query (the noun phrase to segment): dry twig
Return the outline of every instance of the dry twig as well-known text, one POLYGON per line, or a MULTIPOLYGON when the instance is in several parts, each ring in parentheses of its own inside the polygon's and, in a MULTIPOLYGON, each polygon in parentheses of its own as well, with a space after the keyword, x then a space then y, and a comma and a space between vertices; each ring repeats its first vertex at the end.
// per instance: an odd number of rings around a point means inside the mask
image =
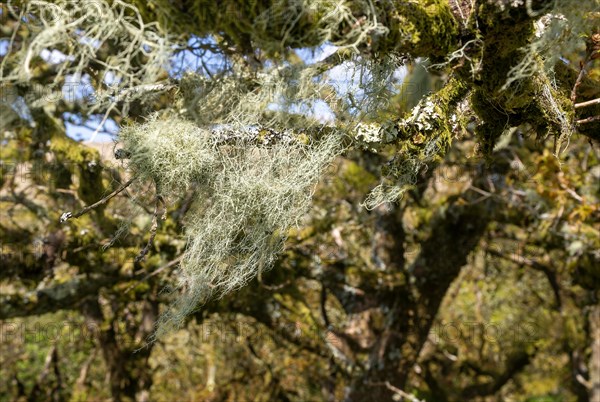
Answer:
POLYGON ((165 220, 167 211, 166 204, 164 199, 161 195, 157 195, 156 197, 154 213, 153 212, 152 224, 150 230, 150 237, 145 247, 143 248, 135 259, 135 262, 139 262, 143 260, 148 253, 153 244, 156 234, 158 228, 159 212, 161 203, 163 207, 162 215, 160 217, 161 220, 165 220))
POLYGON ((72 218, 77 218, 100 206, 105 204, 132 184, 136 177, 134 176, 127 182, 122 186, 105 197, 95 203, 85 207, 80 211, 74 214, 69 211, 62 214, 60 218, 60 223, 64 223, 68 220, 72 218))

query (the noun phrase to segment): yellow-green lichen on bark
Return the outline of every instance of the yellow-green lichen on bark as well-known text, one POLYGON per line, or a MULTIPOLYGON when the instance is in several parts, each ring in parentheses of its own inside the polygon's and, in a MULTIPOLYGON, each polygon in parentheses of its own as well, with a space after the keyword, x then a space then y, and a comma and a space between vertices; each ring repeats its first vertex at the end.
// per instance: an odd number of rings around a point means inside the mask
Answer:
POLYGON ((415 57, 419 56, 441 58, 445 57, 457 44, 458 24, 451 12, 448 2, 443 0, 422 0, 418 2, 395 1, 391 7, 396 8, 390 11, 390 27, 389 41, 396 45, 394 50, 404 53, 408 53, 415 57))
POLYGON ((474 81, 475 90, 471 99, 472 107, 481 119, 482 123, 477 130, 481 149, 484 155, 489 155, 493 149, 496 141, 505 129, 511 125, 513 120, 521 118, 523 109, 533 99, 533 88, 531 83, 526 80, 506 90, 502 90, 510 70, 522 57, 521 49, 528 44, 534 31, 533 23, 523 7, 517 8, 510 7, 502 12, 498 6, 487 2, 482 2, 478 9, 479 23, 479 28, 484 39, 479 73, 474 81), (509 18, 511 22, 511 29, 506 29, 506 22, 509 18))
POLYGON ((384 176, 383 182, 372 191, 365 202, 367 208, 372 209, 384 202, 392 202, 398 200, 404 192, 413 186, 422 167, 429 163, 439 162, 445 155, 451 144, 455 131, 462 122, 456 107, 459 102, 463 100, 469 90, 465 82, 458 78, 452 78, 440 91, 423 99, 418 105, 414 107, 408 116, 391 124, 385 124, 378 129, 367 125, 359 126, 357 139, 368 146, 378 142, 384 144, 395 143, 395 156, 381 169, 384 176))
MULTIPOLYGON (((77 187, 77 196, 86 204, 91 204, 96 202, 106 195, 106 187, 103 182, 103 170, 99 152, 95 149, 80 143, 68 137, 64 125, 43 109, 32 111, 38 124, 31 135, 32 141, 29 148, 36 149, 42 155, 49 153, 51 162, 47 161, 45 157, 39 158, 38 167, 34 166, 35 172, 43 172, 37 176, 51 182, 53 188, 68 188, 75 180, 77 187)), ((104 215, 105 204, 94 210, 102 229, 108 232, 115 231, 114 223, 104 215)), ((74 224, 77 228, 78 233, 84 233, 93 223, 84 217, 74 224)), ((53 211, 53 217, 58 222, 59 215, 65 211, 53 211)), ((86 236, 81 235, 82 239, 86 236)))
POLYGON ((73 166, 75 174, 78 179, 78 196, 85 202, 89 204, 96 202, 103 196, 105 189, 102 180, 102 172, 100 156, 98 151, 94 149, 81 144, 70 138, 66 134, 62 128, 53 131, 50 140, 50 150, 56 155, 58 160, 68 166, 73 166))
POLYGON ((559 12, 553 8, 557 3, 534 2, 536 13, 527 10, 533 6, 507 4, 498 2, 482 2, 477 9, 478 29, 483 40, 483 45, 479 73, 473 81, 475 89, 471 98, 471 105, 481 120, 477 133, 482 153, 489 157, 499 137, 508 128, 525 125, 534 131, 538 138, 555 137, 555 152, 559 151, 563 142, 575 131, 575 111, 569 95, 575 80, 566 84, 562 78, 564 71, 555 76, 553 71, 549 71, 546 65, 551 56, 537 53, 540 46, 535 46, 545 32, 535 29, 534 23, 543 12, 559 12), (506 21, 510 21, 510 29, 507 29, 506 21))

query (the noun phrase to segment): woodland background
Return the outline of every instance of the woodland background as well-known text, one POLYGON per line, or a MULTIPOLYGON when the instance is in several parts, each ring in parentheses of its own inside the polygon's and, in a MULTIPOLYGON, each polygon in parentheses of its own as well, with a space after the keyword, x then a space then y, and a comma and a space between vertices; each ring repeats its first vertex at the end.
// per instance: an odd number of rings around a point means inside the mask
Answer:
MULTIPOLYGON (((370 191, 389 176, 386 170, 398 149, 350 146, 329 164, 316 187, 310 209, 287 234, 286 246, 272 267, 238 290, 207 302, 185 319, 184 325, 148 343, 161 312, 171 303, 186 243, 186 217, 198 189, 192 185, 169 202, 165 218, 154 231, 156 197, 153 183, 136 181, 111 200, 79 218, 60 222, 64 212, 80 210, 120 188, 133 175, 124 158, 118 158, 118 128, 143 123, 151 113, 172 108, 182 96, 185 70, 211 79, 221 71, 258 70, 270 65, 307 66, 324 60, 338 48, 335 35, 326 44, 310 38, 312 19, 299 19, 282 49, 270 48, 269 37, 283 44, 278 27, 248 24, 248 20, 283 2, 227 2, 218 3, 178 1, 132 2, 145 22, 177 34, 182 46, 172 51, 171 64, 156 76, 160 91, 132 99, 117 99, 109 110, 100 95, 111 83, 96 77, 106 71, 128 38, 100 43, 79 76, 66 74, 80 59, 68 59, 70 41, 43 48, 29 61, 31 72, 27 79, 10 78, 13 71, 23 71, 21 53, 36 35, 36 14, 19 14, 28 4, 2 4, 0 144, 0 400, 66 400, 215 401, 387 401, 600 401, 600 279, 598 106, 574 108, 573 104, 600 98, 599 32, 589 31, 552 66, 556 92, 571 121, 582 121, 566 142, 543 107, 530 106, 539 94, 524 83, 516 93, 526 101, 503 98, 498 89, 519 57, 518 49, 531 37, 518 30, 539 20, 526 12, 524 2, 466 1, 372 2, 379 16, 389 11, 384 4, 394 3, 421 37, 370 40, 339 61, 333 83, 348 93, 364 79, 346 61, 380 60, 388 52, 399 58, 382 103, 360 119, 377 124, 413 113, 420 100, 444 92, 458 75, 473 102, 464 104, 461 124, 452 127, 449 150, 420 170, 402 198, 367 210, 363 204, 370 191)), ((333 125, 356 118, 352 96, 339 96, 336 106, 300 110, 290 126, 295 130, 305 119, 333 125)), ((140 54, 128 62, 135 73, 151 60, 140 54)), ((55 2, 74 18, 83 13, 70 2, 55 2)), ((426 140, 414 134, 405 140, 417 145, 426 140)), ((107 2, 115 11, 126 2, 107 2)))

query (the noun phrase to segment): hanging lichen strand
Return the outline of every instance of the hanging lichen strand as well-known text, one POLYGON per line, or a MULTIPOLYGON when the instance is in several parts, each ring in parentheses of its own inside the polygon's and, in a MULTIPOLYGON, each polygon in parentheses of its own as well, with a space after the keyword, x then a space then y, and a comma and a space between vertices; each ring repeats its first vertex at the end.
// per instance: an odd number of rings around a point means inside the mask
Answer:
POLYGON ((161 84, 175 47, 174 38, 160 31, 157 22, 144 22, 136 7, 124 1, 82 0, 74 1, 60 0, 56 1, 27 1, 18 7, 8 3, 2 11, 13 15, 19 22, 13 29, 26 39, 19 44, 11 40, 8 44, 7 53, 0 66, 0 83, 22 84, 26 85, 32 80, 46 82, 45 76, 51 72, 54 79, 43 88, 33 88, 30 107, 42 107, 48 99, 59 99, 63 96, 70 102, 79 97, 83 98, 88 114, 110 111, 118 104, 123 108, 133 100, 144 98, 149 93, 165 88, 161 84))
POLYGON ((176 118, 162 118, 125 129, 121 135, 124 147, 132 154, 129 167, 143 178, 154 181, 162 196, 179 195, 184 190, 194 185, 195 191, 193 204, 187 216, 186 233, 188 244, 181 266, 179 287, 183 292, 170 311, 161 318, 161 330, 179 325, 189 313, 213 296, 220 296, 244 285, 261 271, 269 269, 280 251, 288 231, 306 212, 310 204, 312 190, 325 166, 341 151, 341 138, 331 133, 318 143, 305 144, 289 136, 268 144, 256 142, 261 133, 257 132, 254 140, 247 138, 229 138, 224 144, 222 134, 199 128, 194 123, 176 118))

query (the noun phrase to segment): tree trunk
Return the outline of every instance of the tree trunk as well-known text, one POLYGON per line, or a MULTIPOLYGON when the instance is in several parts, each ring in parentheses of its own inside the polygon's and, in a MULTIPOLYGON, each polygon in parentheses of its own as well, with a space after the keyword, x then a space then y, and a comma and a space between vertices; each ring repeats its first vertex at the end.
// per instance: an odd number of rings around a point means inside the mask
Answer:
POLYGON ((157 304, 147 301, 142 309, 142 316, 140 324, 136 332, 129 334, 134 344, 124 344, 117 339, 114 322, 106 323, 104 316, 97 301, 86 304, 84 314, 96 326, 98 342, 108 371, 108 379, 113 400, 117 402, 124 401, 147 401, 152 383, 152 375, 148 362, 152 348, 151 344, 143 347, 143 343, 152 330, 152 324, 148 327, 147 323, 153 323, 156 318, 157 310, 157 304))

